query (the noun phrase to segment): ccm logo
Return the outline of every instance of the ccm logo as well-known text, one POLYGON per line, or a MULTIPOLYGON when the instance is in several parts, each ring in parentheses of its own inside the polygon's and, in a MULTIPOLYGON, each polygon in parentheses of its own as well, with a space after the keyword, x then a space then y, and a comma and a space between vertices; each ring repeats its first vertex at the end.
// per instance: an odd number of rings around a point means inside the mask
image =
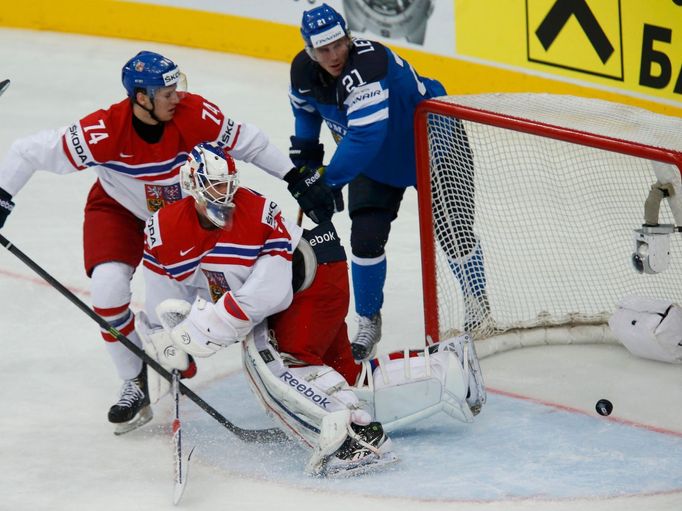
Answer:
POLYGON ((286 383, 292 387, 298 392, 307 398, 311 400, 323 408, 327 408, 330 402, 327 398, 316 393, 312 388, 296 379, 292 374, 287 371, 280 378, 286 383))

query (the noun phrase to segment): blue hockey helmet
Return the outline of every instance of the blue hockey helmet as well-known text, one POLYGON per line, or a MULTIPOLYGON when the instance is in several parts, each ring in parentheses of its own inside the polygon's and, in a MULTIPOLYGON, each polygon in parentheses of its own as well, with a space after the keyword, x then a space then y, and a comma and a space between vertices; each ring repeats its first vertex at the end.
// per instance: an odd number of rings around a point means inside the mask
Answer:
POLYGON ((178 67, 173 61, 157 53, 149 51, 141 51, 124 65, 122 69, 122 79, 123 85, 127 92, 128 96, 134 99, 137 90, 143 89, 150 98, 154 97, 154 92, 159 88, 169 86, 180 83, 183 76, 178 67))
POLYGON ((328 44, 341 38, 349 35, 346 23, 343 17, 335 10, 326 4, 321 5, 303 13, 301 27, 301 33, 307 48, 312 49, 328 44))

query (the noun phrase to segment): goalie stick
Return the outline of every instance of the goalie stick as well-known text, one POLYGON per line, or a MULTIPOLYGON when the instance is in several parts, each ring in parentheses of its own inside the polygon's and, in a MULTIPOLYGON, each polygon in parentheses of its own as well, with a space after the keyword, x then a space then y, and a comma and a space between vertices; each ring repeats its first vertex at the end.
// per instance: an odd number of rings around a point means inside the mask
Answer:
MULTIPOLYGON (((90 308, 73 293, 64 286, 13 244, 0 233, 0 243, 8 250, 41 277, 49 284, 75 305, 102 328, 106 330, 125 347, 132 352, 165 379, 173 384, 172 375, 155 360, 90 308)), ((244 429, 239 427, 228 420, 200 397, 182 383, 178 382, 179 391, 190 399, 213 418, 240 439, 246 442, 274 442, 288 439, 285 433, 276 428, 258 430, 244 429)))
POLYGON ((9 86, 10 85, 10 81, 9 79, 5 79, 5 80, 0 81, 0 96, 4 93, 9 86))
POLYGON ((174 489, 173 504, 177 505, 180 501, 184 493, 187 481, 189 470, 189 462, 194 450, 194 446, 190 451, 184 463, 182 453, 182 425, 180 419, 179 407, 180 393, 180 374, 178 370, 173 370, 172 375, 172 392, 174 400, 175 416, 172 424, 172 428, 174 448, 175 470, 175 484, 174 489))

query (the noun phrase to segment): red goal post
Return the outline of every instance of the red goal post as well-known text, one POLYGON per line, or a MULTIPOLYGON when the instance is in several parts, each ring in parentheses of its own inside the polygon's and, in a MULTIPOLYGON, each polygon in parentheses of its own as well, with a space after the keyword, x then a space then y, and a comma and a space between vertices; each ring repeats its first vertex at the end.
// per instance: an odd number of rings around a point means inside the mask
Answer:
MULTIPOLYGON (((682 301, 682 234, 672 234, 670 268, 659 275, 640 275, 631 267, 632 231, 643 224, 645 202, 652 184, 656 183, 655 162, 663 163, 665 175, 673 173, 678 183, 682 166, 682 120, 633 107, 594 99, 544 94, 488 94, 444 97, 421 102, 415 116, 417 180, 426 338, 436 341, 463 331, 465 318, 465 263, 454 277, 452 260, 466 260, 465 254, 444 254, 443 240, 460 234, 462 211, 469 201, 474 232, 481 248, 490 316, 471 331, 477 340, 498 338, 488 349, 496 351, 520 345, 577 342, 613 342, 606 321, 623 295, 636 294, 682 301), (461 160, 468 150, 473 156, 473 176, 466 177, 461 160), (454 119, 460 119, 466 136, 452 136, 454 119)), ((659 223, 675 223, 669 208, 661 206, 659 223)))

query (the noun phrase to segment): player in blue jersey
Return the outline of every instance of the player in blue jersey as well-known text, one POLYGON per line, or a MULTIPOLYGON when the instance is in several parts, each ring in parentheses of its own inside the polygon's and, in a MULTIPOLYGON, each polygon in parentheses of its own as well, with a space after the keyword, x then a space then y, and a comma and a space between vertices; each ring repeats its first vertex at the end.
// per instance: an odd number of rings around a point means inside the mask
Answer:
MULTIPOLYGON (((352 276, 356 311, 358 315, 358 331, 352 343, 354 357, 359 360, 371 357, 381 336, 381 312, 386 271, 385 247, 392 222, 397 216, 405 189, 416 184, 416 171, 413 124, 414 110, 422 100, 447 94, 444 88, 438 81, 419 76, 410 64, 388 48, 375 41, 352 38, 342 16, 325 4, 303 13, 301 31, 306 47, 294 59, 291 66, 290 100, 295 118, 295 134, 291 139, 290 156, 295 165, 312 179, 321 176, 339 198, 342 186, 348 185, 348 207, 351 221, 352 276), (326 167, 322 167, 324 152, 318 138, 324 120, 337 143, 336 151, 326 167)), ((445 239, 445 232, 437 232, 437 236, 461 285, 466 306, 465 329, 474 329, 489 317, 482 255, 473 227, 473 160, 470 150, 459 156, 459 178, 464 189, 471 190, 471 204, 463 206, 457 213, 466 226, 454 240, 445 239)), ((454 135, 467 140, 462 124, 453 119, 452 128, 454 135)), ((434 196, 435 217, 445 214, 434 196)))

